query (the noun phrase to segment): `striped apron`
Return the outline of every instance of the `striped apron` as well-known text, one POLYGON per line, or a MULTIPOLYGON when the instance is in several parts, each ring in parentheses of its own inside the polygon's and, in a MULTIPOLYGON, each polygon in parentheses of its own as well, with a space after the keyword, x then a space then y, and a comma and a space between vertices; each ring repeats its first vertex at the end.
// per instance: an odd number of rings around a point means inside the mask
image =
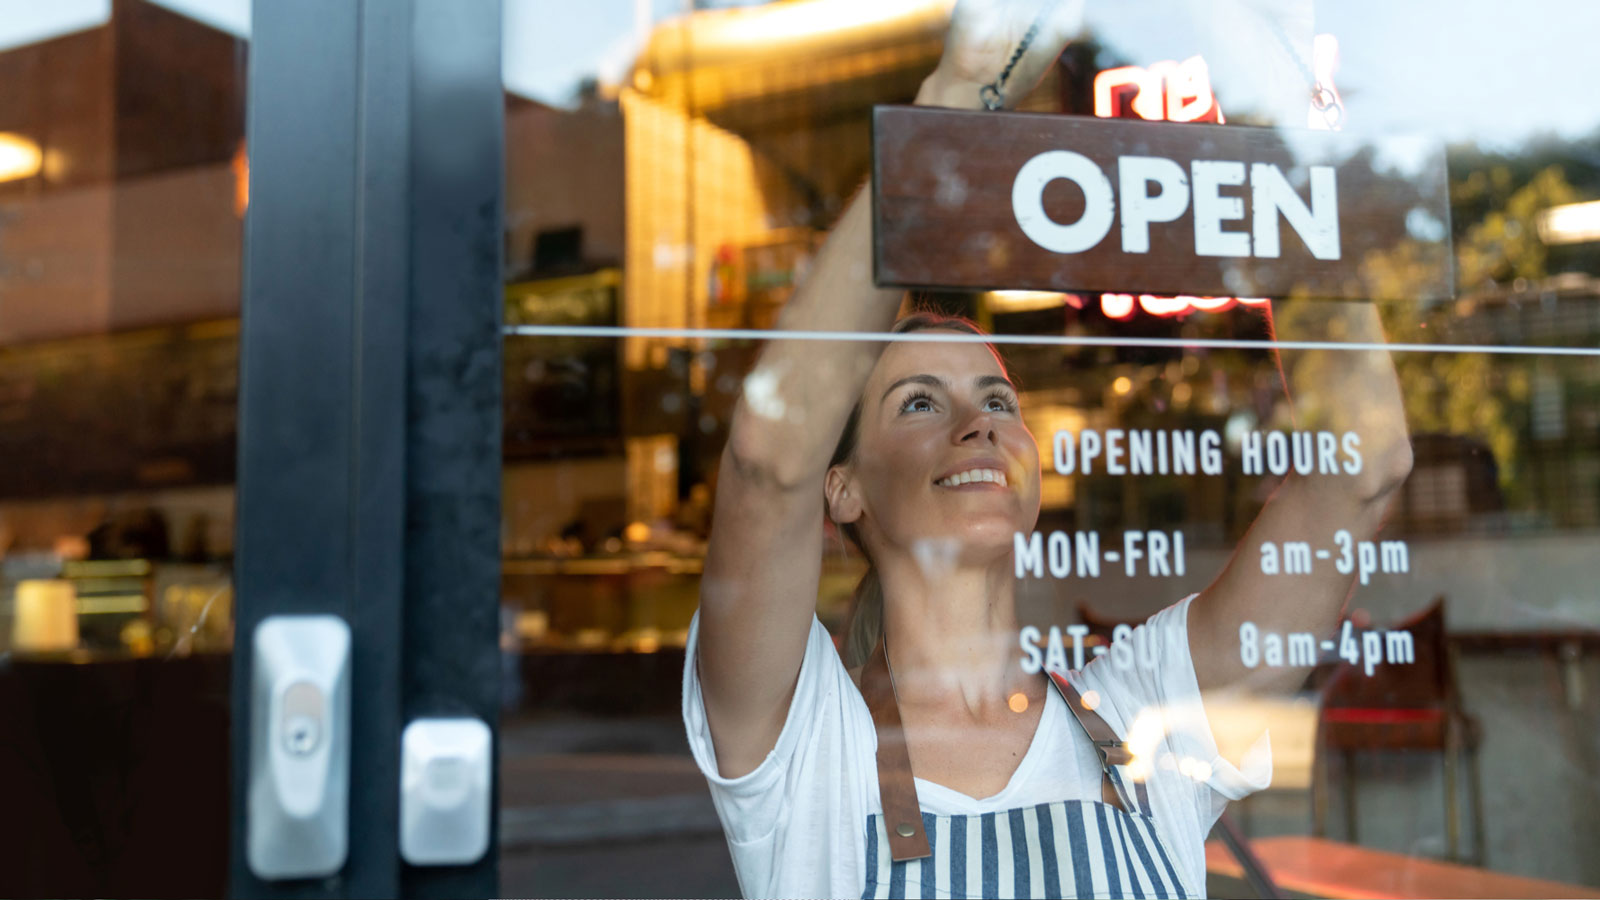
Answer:
POLYGON ((1132 759, 1104 720, 1087 708, 1063 675, 1051 672, 1051 680, 1096 747, 1103 768, 1103 801, 1061 801, 978 815, 935 816, 918 809, 886 655, 882 644, 864 669, 861 685, 879 732, 878 766, 884 813, 870 814, 866 823, 866 874, 862 898, 1092 897, 1181 898, 1201 896, 1189 892, 1158 835, 1144 784, 1126 777, 1121 768, 1132 759))

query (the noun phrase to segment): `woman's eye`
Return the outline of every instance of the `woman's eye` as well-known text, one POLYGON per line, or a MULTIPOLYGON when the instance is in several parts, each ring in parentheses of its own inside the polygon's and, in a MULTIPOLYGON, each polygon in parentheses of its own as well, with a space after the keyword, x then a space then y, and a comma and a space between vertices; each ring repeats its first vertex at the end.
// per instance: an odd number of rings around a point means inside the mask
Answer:
POLYGON ((907 394, 898 410, 902 413, 913 412, 931 412, 936 410, 934 399, 930 394, 919 389, 907 394))
POLYGON ((1014 408, 1014 403, 1007 398, 1001 395, 993 395, 985 402, 985 409, 989 411, 1002 412, 1011 412, 1014 408))

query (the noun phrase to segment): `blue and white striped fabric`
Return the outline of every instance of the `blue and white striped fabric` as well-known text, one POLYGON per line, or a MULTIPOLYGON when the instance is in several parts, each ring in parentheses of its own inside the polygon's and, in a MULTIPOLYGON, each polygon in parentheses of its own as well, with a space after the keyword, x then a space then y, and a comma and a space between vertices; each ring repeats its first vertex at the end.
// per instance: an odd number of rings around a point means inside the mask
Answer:
POLYGON ((924 826, 930 842, 931 856, 899 863, 892 860, 882 815, 868 816, 865 898, 962 898, 1017 897, 1056 898, 1188 898, 1186 890, 1149 817, 1141 813, 1129 814, 1100 801, 1063 801, 979 815, 937 816, 923 812, 924 826))

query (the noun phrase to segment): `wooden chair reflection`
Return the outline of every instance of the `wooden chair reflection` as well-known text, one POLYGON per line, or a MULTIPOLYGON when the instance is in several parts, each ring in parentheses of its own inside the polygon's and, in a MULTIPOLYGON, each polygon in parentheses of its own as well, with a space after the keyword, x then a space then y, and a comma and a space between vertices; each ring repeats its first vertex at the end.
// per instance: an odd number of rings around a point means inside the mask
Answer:
POLYGON ((1480 783, 1476 756, 1482 736, 1477 722, 1463 710, 1445 628, 1444 597, 1440 596, 1426 609, 1388 630, 1410 632, 1414 649, 1414 662, 1406 664, 1381 663, 1367 676, 1363 667, 1341 661, 1324 688, 1318 724, 1316 774, 1313 793, 1314 835, 1326 835, 1329 756, 1336 753, 1342 757, 1341 789, 1348 842, 1356 843, 1357 817, 1354 760, 1357 751, 1421 751, 1441 754, 1444 771, 1447 856, 1459 861, 1458 767, 1465 757, 1472 828, 1472 850, 1467 860, 1481 865, 1484 853, 1480 783))
MULTIPOLYGON (((1349 842, 1356 842, 1356 785, 1354 779, 1354 757, 1359 751, 1392 750, 1433 752, 1441 754, 1445 780, 1446 851, 1449 858, 1460 861, 1459 783, 1463 761, 1465 765, 1472 835, 1471 853, 1464 859, 1479 865, 1484 861, 1481 784, 1477 756, 1482 734, 1476 719, 1466 713, 1460 698, 1453 658, 1445 628, 1443 595, 1426 609, 1389 630, 1410 632, 1415 660, 1408 664, 1380 664, 1369 677, 1361 667, 1337 660, 1321 665, 1308 676, 1306 688, 1321 693, 1311 766, 1313 833, 1325 837, 1328 806, 1330 754, 1339 753, 1343 763, 1340 787, 1349 842)), ((1080 602, 1076 610, 1089 631, 1086 648, 1108 643, 1116 626, 1135 622, 1105 615, 1080 602)))

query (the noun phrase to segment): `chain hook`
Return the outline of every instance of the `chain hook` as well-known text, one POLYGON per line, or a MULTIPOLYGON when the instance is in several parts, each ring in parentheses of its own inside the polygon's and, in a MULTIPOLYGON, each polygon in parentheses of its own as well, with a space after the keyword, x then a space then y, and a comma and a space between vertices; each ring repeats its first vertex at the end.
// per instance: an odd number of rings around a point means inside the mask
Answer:
POLYGON ((1312 105, 1314 109, 1321 113, 1331 129, 1338 130, 1343 118, 1344 110, 1335 92, 1326 85, 1317 81, 1313 86, 1312 95, 1312 105))
POLYGON ((1055 0, 1047 0, 1042 5, 1035 20, 1026 32, 1004 67, 994 82, 982 86, 979 91, 980 99, 987 110, 996 111, 1004 108, 1004 87, 1016 65, 1026 52, 1039 31, 1047 15, 1055 4, 1055 0))

